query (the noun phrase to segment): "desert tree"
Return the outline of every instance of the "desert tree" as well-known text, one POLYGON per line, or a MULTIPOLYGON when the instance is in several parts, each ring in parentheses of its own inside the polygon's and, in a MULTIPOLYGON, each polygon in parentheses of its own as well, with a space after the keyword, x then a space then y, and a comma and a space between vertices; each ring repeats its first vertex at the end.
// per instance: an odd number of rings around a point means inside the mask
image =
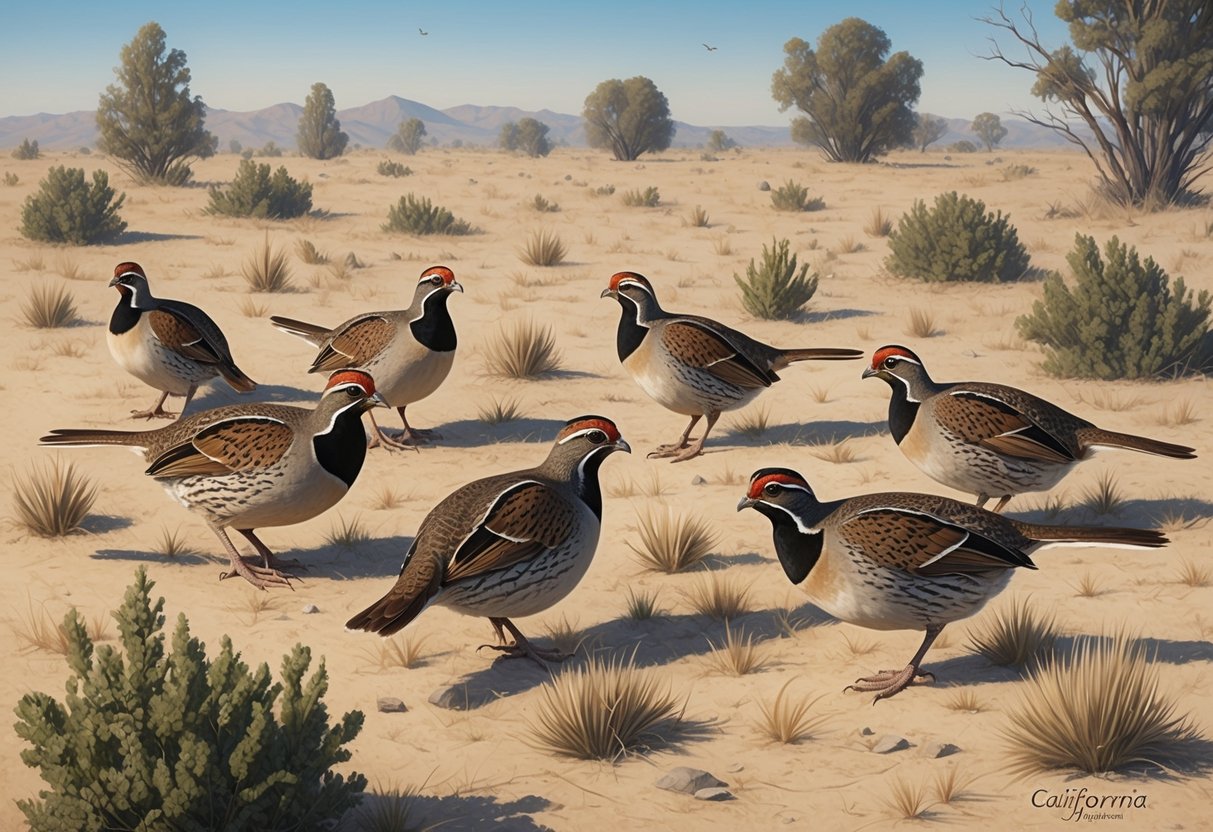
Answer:
POLYGON ((398 126, 396 133, 388 140, 388 149, 409 155, 415 155, 420 149, 427 132, 424 123, 418 118, 413 117, 401 122, 398 126))
POLYGON ((948 132, 948 123, 946 119, 923 113, 917 113, 912 135, 913 146, 917 147, 924 153, 928 146, 942 138, 948 132))
POLYGON ((205 106, 200 96, 190 96, 190 75, 184 51, 173 49, 166 53, 165 31, 153 20, 141 27, 133 40, 121 49, 119 66, 115 68, 117 82, 108 86, 100 97, 96 118, 99 134, 98 147, 139 180, 160 184, 185 185, 191 176, 189 160, 213 156, 217 146, 217 138, 204 129, 205 106))
POLYGON ((889 55, 891 43, 884 31, 854 16, 826 29, 818 38, 816 50, 799 37, 786 42, 784 66, 772 75, 772 95, 783 111, 793 106, 806 115, 792 120, 792 138, 799 143, 819 146, 831 162, 868 162, 894 148, 910 145, 916 121, 912 106, 920 96, 919 81, 923 72, 922 63, 904 51, 889 55))
POLYGON ((1007 134, 1007 130, 1001 123, 1000 117, 996 114, 988 112, 984 112, 974 117, 970 128, 984 144, 988 152, 993 150, 1007 134))
POLYGON ((709 151, 714 152, 722 152, 734 149, 738 147, 737 142, 727 135, 723 129, 713 129, 709 134, 706 146, 709 151))
POLYGON ((300 153, 311 158, 324 160, 341 156, 349 140, 348 135, 341 131, 339 121, 336 116, 335 101, 332 91, 322 82, 313 83, 298 125, 297 142, 300 153))
POLYGON ((617 161, 633 161, 643 153, 666 150, 671 144, 676 128, 671 118, 667 98, 648 77, 637 76, 626 80, 612 79, 601 82, 585 100, 583 111, 587 140, 591 147, 610 149, 617 161))
POLYGON ((521 153, 532 158, 546 156, 552 151, 552 145, 547 136, 550 129, 547 125, 533 118, 525 117, 516 122, 508 122, 502 126, 498 141, 499 146, 508 151, 521 153))
POLYGON ((1054 13, 1068 25, 1071 42, 1051 51, 1041 41, 1029 10, 1016 20, 1001 7, 983 21, 1011 36, 1026 55, 1012 58, 994 39, 990 59, 1032 72, 1037 78, 1031 92, 1044 102, 1044 114, 1018 113, 1029 121, 1055 131, 1083 149, 1095 164, 1103 192, 1117 203, 1148 207, 1170 204, 1191 193, 1196 180, 1208 169, 1208 149, 1213 137, 1213 6, 1206 0, 1058 0, 1054 13))
POLYGON ((14 159, 21 160, 31 160, 39 158, 40 152, 38 141, 25 138, 22 142, 11 154, 14 159))

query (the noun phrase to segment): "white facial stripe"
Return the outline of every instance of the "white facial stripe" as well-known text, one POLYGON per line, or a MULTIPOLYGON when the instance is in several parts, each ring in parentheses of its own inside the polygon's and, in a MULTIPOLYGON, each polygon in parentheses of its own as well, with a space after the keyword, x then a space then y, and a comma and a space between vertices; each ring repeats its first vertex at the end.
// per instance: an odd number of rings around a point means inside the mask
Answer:
MULTIPOLYGON (((330 433, 333 429, 338 418, 344 413, 353 407, 358 406, 361 402, 353 399, 349 404, 341 408, 334 412, 325 428, 317 433, 318 436, 330 433)), ((361 386, 351 382, 338 386, 340 387, 330 388, 330 392, 334 390, 341 391, 354 385, 365 394, 365 390, 361 386)))
POLYGON ((557 445, 562 445, 578 437, 585 436, 594 431, 602 432, 606 436, 606 431, 598 427, 592 427, 577 431, 558 441, 557 445))
POLYGON ((811 535, 820 534, 822 530, 819 528, 806 527, 801 519, 789 509, 781 505, 764 500, 760 500, 763 504, 779 510, 788 515, 794 522, 798 529, 801 533, 811 535))
POLYGON ((808 495, 808 496, 815 497, 813 493, 809 488, 799 485, 776 481, 773 484, 777 485, 783 488, 793 489, 799 491, 808 495))
POLYGON ((585 479, 585 467, 590 459, 598 453, 613 450, 610 446, 605 444, 595 448, 585 455, 579 463, 577 469, 578 480, 583 482, 585 479))
POLYGON ((648 294, 652 294, 649 286, 637 280, 630 278, 622 279, 617 286, 617 291, 621 291, 626 287, 635 287, 640 289, 648 294))
POLYGON ((905 394, 907 402, 914 403, 921 403, 919 399, 914 398, 911 392, 910 384, 909 380, 903 378, 895 374, 891 374, 893 378, 894 378, 901 382, 905 388, 906 392, 905 394))

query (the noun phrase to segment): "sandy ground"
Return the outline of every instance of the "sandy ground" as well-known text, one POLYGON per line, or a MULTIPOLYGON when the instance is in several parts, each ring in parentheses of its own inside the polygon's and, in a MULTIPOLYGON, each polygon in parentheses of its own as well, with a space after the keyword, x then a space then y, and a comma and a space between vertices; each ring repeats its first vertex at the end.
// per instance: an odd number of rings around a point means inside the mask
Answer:
MULTIPOLYGON (((767 409, 771 427, 756 439, 730 429, 738 415, 726 415, 706 456, 680 466, 645 459, 643 451, 677 436, 684 419, 654 405, 625 375, 613 352, 617 306, 598 297, 612 272, 632 268, 649 276, 667 308, 716 316, 776 345, 873 347, 900 341, 916 348, 938 379, 986 379, 1025 387, 1108 426, 1196 446, 1204 458, 1187 463, 1126 454, 1103 456, 1074 472, 1056 491, 1070 505, 1108 472, 1129 502, 1111 522, 1167 526, 1174 545, 1157 553, 1072 550, 1045 555, 982 615, 1020 595, 1054 611, 1068 634, 1100 633, 1124 625, 1154 640, 1163 689, 1206 731, 1212 723, 1210 588, 1185 587, 1175 576, 1184 560, 1209 564, 1210 391, 1203 379, 1154 384, 1060 382, 1039 371, 1040 352, 1016 338, 1013 322, 1041 294, 1040 284, 931 287, 891 277, 881 268, 888 244, 863 232, 874 207, 896 217, 918 199, 956 188, 1010 214, 1037 267, 1062 269, 1076 232, 1125 239, 1197 288, 1213 289, 1207 209, 1144 215, 1098 210, 1050 220, 1049 207, 1082 205, 1093 170, 1080 153, 975 155, 902 154, 879 166, 828 165, 806 151, 744 151, 711 161, 689 150, 628 164, 585 150, 559 150, 541 161, 471 150, 429 150, 406 160, 415 176, 390 180, 374 172, 382 153, 363 151, 338 160, 270 159, 314 183, 314 205, 329 215, 278 223, 208 217, 206 188, 160 189, 137 186, 100 157, 59 154, 28 162, 0 159, 20 184, 0 188, 0 259, 9 275, 0 287, 6 441, 0 461, 14 478, 54 455, 35 442, 50 427, 122 426, 129 409, 151 405, 155 394, 115 366, 104 344, 105 324, 117 297, 105 284, 118 260, 142 262, 158 295, 198 303, 223 325, 240 366, 263 385, 255 396, 312 402, 319 380, 306 374, 311 349, 271 328, 264 316, 276 313, 332 324, 363 310, 404 307, 424 266, 448 263, 468 291, 450 302, 461 340, 455 368, 445 387, 410 411, 415 424, 440 428, 446 440, 417 454, 372 452, 354 489, 334 511, 299 526, 264 530, 266 543, 312 567, 296 590, 262 594, 235 582, 217 583, 219 544, 201 521, 170 501, 131 455, 106 448, 62 452, 103 487, 85 534, 45 541, 6 524, 0 601, 11 628, 0 642, 0 706, 9 710, 29 690, 63 696, 63 657, 29 649, 18 635, 32 611, 60 617, 71 604, 93 619, 116 607, 137 566, 147 566, 172 620, 182 611, 213 652, 227 633, 247 660, 276 666, 297 641, 324 657, 331 677, 329 712, 365 711, 351 767, 368 774, 373 786, 418 787, 415 818, 445 828, 859 829, 896 821, 885 801, 898 779, 925 789, 950 767, 970 782, 963 800, 933 807, 930 819, 955 828, 1060 828, 1065 812, 1030 805, 1038 789, 1136 790, 1149 800, 1111 828, 1194 829, 1207 822, 1210 778, 1070 778, 1062 773, 1013 780, 1005 774, 1001 732, 1023 682, 970 652, 965 621, 951 627, 927 657, 939 681, 877 704, 841 689, 862 672, 902 665, 920 642, 917 632, 871 632, 831 621, 797 595, 773 557, 767 521, 733 509, 751 470, 776 463, 801 469, 824 498, 883 490, 943 491, 899 454, 885 429, 887 387, 859 380, 860 362, 794 366, 754 407, 767 409), (584 411, 608 414, 639 453, 607 460, 603 540, 587 578, 561 606, 519 624, 537 637, 566 620, 585 632, 587 649, 635 651, 686 703, 686 715, 705 729, 670 749, 608 765, 557 758, 527 742, 543 675, 475 650, 492 634, 486 622, 433 608, 405 631, 425 657, 419 667, 379 669, 377 637, 346 632, 342 622, 389 588, 414 530, 435 501, 470 478, 528 466, 543 458, 559 423, 584 411), (704 657, 724 627, 692 613, 683 593, 703 574, 658 575, 642 571, 630 548, 638 513, 656 505, 703 516, 721 536, 714 567, 752 590, 754 611, 732 625, 763 640, 764 670, 741 678, 712 675, 704 657), (116 245, 61 249, 30 243, 17 234, 21 204, 51 164, 105 168, 126 198, 127 235, 116 245), (732 277, 774 237, 782 237, 823 275, 808 315, 798 322, 757 322, 741 311, 732 277), (547 380, 520 382, 486 376, 481 349, 502 323, 529 319, 552 326, 568 372, 547 380), (406 237, 381 231, 388 206, 409 191, 428 196, 482 230, 468 237, 406 237), (787 683, 826 717, 816 737, 794 746, 771 745, 755 728, 759 707, 787 683), (21 325, 20 305, 39 282, 69 287, 87 324, 67 330, 33 331, 21 325), (267 237, 289 253, 298 293, 249 296, 240 265, 267 237), (653 787, 661 773, 679 764, 705 768, 728 782, 736 800, 709 804, 653 787), (516 252, 532 229, 557 232, 570 249, 567 264, 546 270, 523 265, 516 252), (800 215, 774 212, 759 183, 803 182, 827 207, 800 215), (430 692, 457 679, 502 697, 468 712, 442 710, 426 703, 430 692), (301 238, 338 260, 352 251, 363 265, 344 283, 293 255, 301 238), (666 616, 643 623, 624 619, 626 588, 656 589, 666 616), (499 427, 480 422, 478 411, 503 397, 518 400, 525 418, 499 427), (374 538, 350 549, 324 542, 335 523, 357 520, 374 538), (622 191, 657 185, 663 204, 654 210, 623 207, 622 191), (163 533, 177 531, 203 554, 169 558, 157 553, 163 533), (931 312, 940 334, 927 340, 906 334, 913 307, 931 312), (869 750, 874 738, 903 735, 914 747, 883 756, 869 750), (982 710, 960 713, 947 706, 960 689, 973 691, 982 710), (954 743, 960 752, 939 760, 922 754, 930 742, 954 743), (403 698, 407 714, 377 713, 380 696, 403 698), (1007 183, 1001 170, 1014 161, 1038 171, 1007 183), (538 193, 561 206, 541 215, 525 204, 538 193), (845 439, 855 458, 831 462, 829 446, 845 439), (786 609, 802 624, 791 638, 777 626, 786 609), (684 221, 697 204, 710 214, 707 229, 684 221), (1176 425, 1170 415, 1186 401, 1196 421, 1176 425), (1101 590, 1082 598, 1076 586, 1088 576, 1101 590), (590 193, 610 183, 613 197, 590 193)), ((34 794, 42 781, 18 759, 21 742, 7 727, 0 734, 0 829, 22 826, 13 799, 34 794)), ((196 165, 200 184, 229 180, 239 160, 227 154, 196 165)), ((207 408, 237 398, 213 386, 195 404, 207 408)), ((1020 516, 1039 517, 1042 498, 1013 503, 1020 516)), ((1091 520, 1077 507, 1066 518, 1091 520)))

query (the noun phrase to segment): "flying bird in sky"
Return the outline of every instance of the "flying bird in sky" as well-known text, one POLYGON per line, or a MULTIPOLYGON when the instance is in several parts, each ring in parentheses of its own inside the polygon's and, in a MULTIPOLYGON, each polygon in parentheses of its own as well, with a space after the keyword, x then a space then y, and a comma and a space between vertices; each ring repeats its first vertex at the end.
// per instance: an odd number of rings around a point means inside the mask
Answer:
POLYGON ((421 37, 422 36, 428 36, 429 33, 418 27, 418 31, 421 37))
POLYGON ((711 46, 705 43, 703 43, 704 48, 709 52, 716 51, 718 47, 711 46))

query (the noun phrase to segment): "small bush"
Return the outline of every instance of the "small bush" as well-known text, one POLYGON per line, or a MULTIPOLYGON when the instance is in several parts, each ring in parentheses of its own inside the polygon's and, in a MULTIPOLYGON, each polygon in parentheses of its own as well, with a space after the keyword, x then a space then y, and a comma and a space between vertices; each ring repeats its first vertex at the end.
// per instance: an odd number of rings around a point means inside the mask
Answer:
POLYGON ((274 250, 270 243, 267 232, 263 243, 242 266, 242 274, 249 287, 249 291, 273 293, 291 291, 293 287, 287 261, 287 256, 285 250, 274 250))
POLYGON ((466 221, 457 219, 448 209, 433 205, 427 197, 419 198, 410 193, 400 199, 398 203, 389 209, 387 222, 382 228, 386 231, 418 235, 442 234, 447 235, 464 235, 472 233, 473 229, 466 221))
POLYGON ((536 194, 532 200, 527 205, 533 210, 540 213, 555 213, 560 212, 561 208, 557 203, 550 201, 540 194, 536 194))
POLYGON ((864 230, 867 235, 873 237, 887 237, 892 232, 893 224, 892 218, 885 214, 882 208, 878 207, 872 210, 868 223, 865 225, 864 230))
POLYGON ((326 253, 320 252, 310 240, 301 237, 296 243, 295 249, 297 257, 303 262, 310 265, 325 265, 329 263, 329 257, 326 253))
POLYGON ((1053 615, 1035 612, 1028 598, 1019 598, 1011 601, 1007 606, 984 618, 970 632, 969 637, 971 649, 996 665, 1003 666, 1024 667, 1051 654, 1058 634, 1053 615))
POLYGON ((818 286, 817 274, 810 276, 808 263, 798 266, 797 256, 790 253, 790 244, 787 239, 773 240, 771 247, 763 246, 761 264, 757 266, 752 258, 747 268, 745 281, 734 273, 734 278, 741 292, 742 305, 751 314, 758 318, 783 320, 793 318, 813 296, 818 286))
POLYGON ((825 207, 824 201, 819 198, 810 198, 808 189, 790 179, 785 184, 770 192, 772 203, 776 211, 797 212, 819 210, 825 207))
MULTIPOLYGON (((638 189, 634 189, 624 192, 622 199, 623 204, 628 207, 646 207, 650 208, 657 207, 660 203, 660 195, 658 189, 653 186, 649 186, 643 192, 638 189)), ((613 186, 610 191, 613 192, 613 186)))
POLYGON ((260 149, 255 152, 255 156, 262 157, 274 158, 283 156, 283 150, 271 140, 266 142, 260 149))
POLYGON ((1003 181, 1014 181, 1023 179, 1035 174, 1037 169, 1028 165, 1018 163, 1009 165, 1003 168, 1001 173, 1003 181))
POLYGON ((687 224, 692 227, 699 227, 704 228, 709 227, 709 216, 707 211, 700 206, 696 205, 686 220, 687 224))
POLYGON ((750 586, 741 584, 719 572, 711 572, 694 584, 685 594, 686 599, 696 613, 720 621, 728 621, 751 611, 750 586))
POLYGON ((61 287, 40 283, 33 287, 26 301, 22 304, 21 311, 23 321, 27 326, 38 329, 62 328, 72 326, 80 321, 72 293, 61 287))
POLYGON ((805 739, 810 739, 825 720, 825 716, 812 713, 812 708, 822 697, 810 700, 804 698, 794 702, 787 696, 787 690, 793 680, 789 679, 780 689, 772 702, 758 700, 761 717, 757 725, 762 734, 773 741, 784 744, 795 744, 805 739))
POLYGON ((974 143, 968 140, 960 140, 946 146, 945 150, 950 153, 976 153, 979 147, 974 143))
POLYGON ((218 657, 209 660, 204 645, 190 634, 187 617, 180 614, 169 650, 165 647, 163 597, 153 604, 150 593, 154 585, 141 568, 115 615, 123 648, 95 647, 77 611, 69 611, 64 624, 70 642, 68 696, 63 704, 43 692, 24 695, 17 707, 16 733, 31 746, 20 753, 25 765, 39 769, 50 789, 17 804, 33 830, 185 829, 242 832, 323 828, 356 804, 367 782, 361 774, 339 775, 332 768, 351 759, 348 747, 361 730, 364 715, 353 710, 332 726, 322 699, 329 685, 323 661, 311 678, 304 678, 311 661, 310 649, 298 645, 283 659, 280 681, 273 681, 267 664, 251 671, 224 636, 218 657))
POLYGON ((492 375, 518 379, 532 379, 561 369, 561 360, 550 326, 527 321, 508 328, 503 327, 486 345, 484 355, 486 369, 492 375))
POLYGON ((113 238, 128 227, 118 213, 125 199, 125 194, 116 197, 109 185, 107 174, 102 170, 93 171, 91 187, 86 181, 83 169, 58 166, 51 168, 40 184, 39 191, 27 197, 22 209, 21 234, 30 240, 78 245, 86 245, 113 238))
POLYGON ((526 264, 538 267, 550 267, 558 265, 563 262, 567 254, 567 248, 558 235, 542 230, 533 231, 524 247, 519 250, 518 256, 526 264))
POLYGON ((610 196, 614 194, 616 190, 615 185, 603 185, 605 186, 600 186, 591 191, 591 195, 598 197, 610 196))
POLYGON ((20 180, 17 174, 10 172, 5 172, 3 179, 4 184, 9 187, 13 187, 19 184, 20 180))
POLYGON ((1115 236, 1105 244, 1103 259, 1093 238, 1079 234, 1067 260, 1074 276, 1071 289, 1056 272, 1045 278, 1043 299, 1035 301, 1032 313, 1018 318, 1016 325, 1022 337, 1044 345, 1046 354, 1043 368, 1051 375, 1070 378, 1141 379, 1202 369, 1201 348, 1208 331, 1211 298, 1207 290, 1193 296, 1180 276, 1172 283, 1165 271, 1150 258, 1140 261, 1136 249, 1120 243, 1115 236))
POLYGON ((225 191, 214 185, 210 190, 210 204, 205 212, 215 215, 277 219, 288 219, 304 215, 312 208, 312 186, 306 182, 299 182, 289 176, 285 166, 280 166, 271 176, 269 164, 259 164, 250 160, 242 160, 231 184, 225 191))
POLYGON ((377 173, 382 176, 397 178, 409 176, 413 173, 409 167, 398 162, 390 160, 381 160, 377 166, 377 173))
POLYGON ((929 210, 921 199, 900 219, 897 229, 889 235, 890 254, 884 263, 892 273, 931 282, 954 281, 992 282, 1016 280, 1025 273, 1029 265, 1029 256, 1019 240, 1015 229, 1001 213, 987 214, 984 203, 952 192, 936 196, 934 207, 929 210))
POLYGON ((647 511, 638 515, 639 547, 626 542, 647 570, 671 574, 684 571, 700 564, 718 543, 718 538, 710 525, 701 519, 674 514, 670 509, 664 509, 657 512, 647 511))
POLYGON ((96 486, 72 464, 65 464, 56 458, 46 466, 31 470, 26 477, 13 479, 13 498, 17 524, 36 536, 49 538, 66 536, 78 530, 94 504, 97 494, 96 486))
POLYGON ((40 154, 40 150, 37 140, 32 140, 25 138, 19 146, 12 151, 12 158, 19 160, 33 160, 39 158, 40 154))

